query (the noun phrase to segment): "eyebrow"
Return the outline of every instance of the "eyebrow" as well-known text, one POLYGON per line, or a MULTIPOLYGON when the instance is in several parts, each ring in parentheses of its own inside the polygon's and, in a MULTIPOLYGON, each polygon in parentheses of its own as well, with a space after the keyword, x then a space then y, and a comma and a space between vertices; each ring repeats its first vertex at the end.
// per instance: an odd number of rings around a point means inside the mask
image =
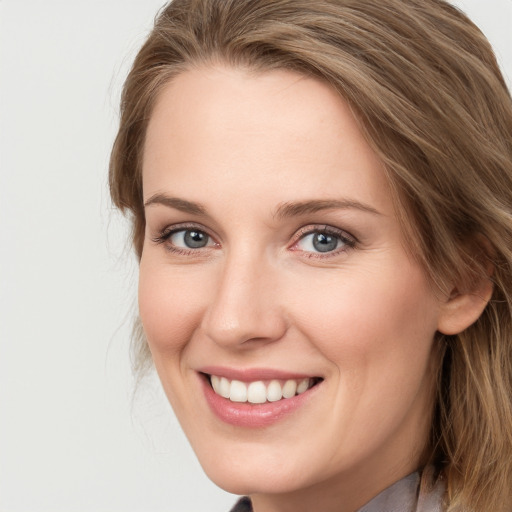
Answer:
POLYGON ((158 204, 172 208, 181 211, 185 213, 196 215, 206 215, 206 208, 201 204, 185 200, 180 198, 172 197, 162 194, 157 193, 149 198, 144 204, 144 208, 145 207, 158 204))
MULTIPOLYGON (((320 211, 336 209, 355 209, 376 215, 382 215, 374 208, 361 202, 347 199, 342 199, 338 200, 311 200, 296 202, 287 202, 280 205, 273 214, 273 217, 278 219, 304 215, 315 213, 320 211)), ((144 204, 145 207, 157 204, 176 209, 185 213, 196 215, 206 215, 207 211, 205 207, 199 203, 193 202, 183 199, 169 196, 165 194, 157 193, 149 198, 144 204)))
POLYGON ((287 202, 279 206, 274 214, 274 217, 281 218, 305 215, 314 213, 325 210, 338 209, 355 209, 376 215, 382 215, 379 211, 368 205, 355 200, 343 199, 338 200, 310 200, 298 202, 287 202))

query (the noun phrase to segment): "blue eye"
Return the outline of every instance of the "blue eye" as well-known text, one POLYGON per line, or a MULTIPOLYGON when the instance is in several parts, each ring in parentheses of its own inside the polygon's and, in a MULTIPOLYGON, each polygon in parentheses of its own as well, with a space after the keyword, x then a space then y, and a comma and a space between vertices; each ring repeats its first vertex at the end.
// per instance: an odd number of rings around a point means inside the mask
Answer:
POLYGON ((301 250, 309 252, 318 252, 322 253, 331 252, 339 248, 342 243, 339 237, 330 234, 317 232, 315 233, 311 233, 300 239, 297 245, 301 250))
POLYGON ((326 254, 353 247, 355 246, 356 241, 342 232, 333 232, 325 229, 323 230, 310 230, 300 237, 300 238, 294 247, 299 250, 307 253, 326 254))
POLYGON ((199 249, 212 245, 212 241, 208 235, 202 231, 194 229, 182 229, 171 233, 170 233, 167 239, 172 245, 179 248, 192 249, 199 249))

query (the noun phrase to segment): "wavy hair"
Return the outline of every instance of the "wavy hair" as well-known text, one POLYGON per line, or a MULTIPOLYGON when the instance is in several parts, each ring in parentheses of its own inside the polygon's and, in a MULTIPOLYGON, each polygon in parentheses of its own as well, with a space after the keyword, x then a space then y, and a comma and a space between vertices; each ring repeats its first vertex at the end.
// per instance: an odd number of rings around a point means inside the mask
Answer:
MULTIPOLYGON (((142 251, 145 223, 142 196, 141 163, 147 124, 160 90, 168 81, 191 66, 221 63, 258 70, 289 69, 328 82, 352 107, 365 136, 384 163, 398 213, 411 253, 419 260, 437 287, 456 282, 459 290, 471 290, 475 279, 488 278, 489 268, 493 268, 494 295, 478 320, 458 336, 438 336, 437 343, 441 350, 433 424, 427 450, 428 459, 439 467, 447 484, 445 511, 503 511, 512 504, 512 101, 490 45, 478 28, 460 11, 443 0, 185 0, 175 0, 162 9, 147 40, 137 56, 123 88, 120 125, 110 158, 110 189, 114 204, 132 217, 133 244, 139 259, 142 251)), ((139 325, 134 341, 135 366, 140 372, 149 366, 150 356, 139 325)))

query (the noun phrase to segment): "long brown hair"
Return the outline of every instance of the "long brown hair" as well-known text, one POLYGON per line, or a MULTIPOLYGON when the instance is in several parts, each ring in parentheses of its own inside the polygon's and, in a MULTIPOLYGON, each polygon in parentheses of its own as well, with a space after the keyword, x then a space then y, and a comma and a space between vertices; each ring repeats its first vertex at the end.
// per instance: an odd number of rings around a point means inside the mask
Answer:
MULTIPOLYGON (((369 143, 383 160, 410 251, 419 260, 436 286, 455 281, 461 290, 470 290, 472 281, 493 268, 494 296, 477 322, 457 336, 437 337, 444 358, 439 366, 437 393, 428 457, 441 468, 447 483, 446 511, 500 511, 511 506, 512 472, 512 101, 489 43, 476 26, 461 12, 443 0, 174 0, 161 11, 151 34, 137 56, 123 89, 120 128, 110 157, 110 187, 113 201, 122 211, 131 213, 134 249, 141 256, 145 225, 142 196, 141 164, 146 128, 156 99, 163 85, 188 67, 218 62, 257 70, 290 69, 327 81, 351 106, 369 143), (487 248, 475 257, 475 246, 487 248)), ((150 356, 142 335, 135 338, 138 368, 146 367, 150 356)))

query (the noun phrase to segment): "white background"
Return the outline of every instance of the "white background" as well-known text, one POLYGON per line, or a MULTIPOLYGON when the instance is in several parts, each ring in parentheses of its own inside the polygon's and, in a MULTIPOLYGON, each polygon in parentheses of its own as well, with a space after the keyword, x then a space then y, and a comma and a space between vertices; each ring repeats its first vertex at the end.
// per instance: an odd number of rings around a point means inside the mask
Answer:
MULTIPOLYGON (((120 88, 134 54, 148 32, 161 0, 0 0, 0 512, 129 512, 133 511, 184 512, 193 511, 226 512, 236 498, 217 489, 203 475, 156 382, 143 389, 132 407, 128 349, 131 316, 135 306, 136 266, 126 242, 127 230, 122 218, 111 208, 107 188, 108 157, 116 126, 120 88)), ((462 0, 457 3, 476 21, 492 42, 510 84, 512 77, 512 0, 462 0)))

